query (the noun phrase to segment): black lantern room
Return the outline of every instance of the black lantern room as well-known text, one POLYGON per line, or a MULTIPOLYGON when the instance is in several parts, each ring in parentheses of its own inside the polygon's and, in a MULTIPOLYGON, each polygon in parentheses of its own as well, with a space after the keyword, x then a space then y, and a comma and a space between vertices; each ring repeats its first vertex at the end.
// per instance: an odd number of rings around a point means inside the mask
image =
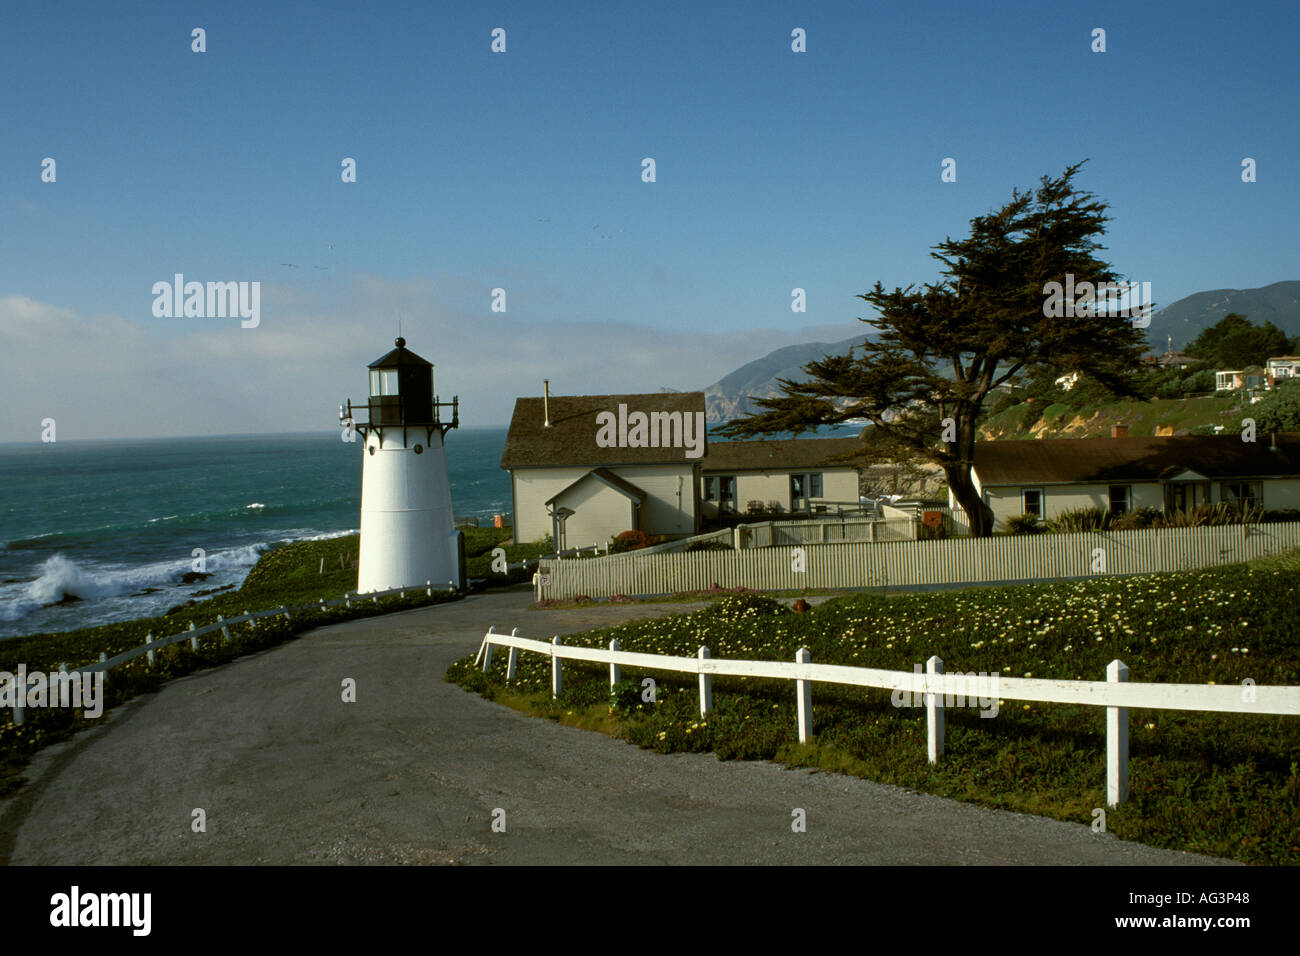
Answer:
POLYGON ((440 403, 433 392, 433 364, 406 348, 405 339, 399 336, 395 341, 396 347, 369 365, 369 398, 366 404, 368 421, 355 420, 355 414, 362 408, 347 401, 346 411, 341 407, 341 419, 352 421, 355 429, 364 435, 368 431, 382 432, 385 427, 402 428, 404 446, 407 428, 420 428, 430 433, 437 428, 443 436, 450 429, 458 426, 458 397, 450 403, 440 403), (444 421, 439 414, 441 408, 451 408, 451 421, 444 421))

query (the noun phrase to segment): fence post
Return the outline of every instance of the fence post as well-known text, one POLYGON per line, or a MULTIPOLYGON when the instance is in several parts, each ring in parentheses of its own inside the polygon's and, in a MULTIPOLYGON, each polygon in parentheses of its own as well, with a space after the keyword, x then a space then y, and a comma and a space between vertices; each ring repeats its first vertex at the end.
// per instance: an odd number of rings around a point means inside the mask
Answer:
MULTIPOLYGON (((492 657, 493 647, 491 642, 485 638, 483 645, 483 658, 482 669, 483 673, 487 672, 490 666, 492 657)), ((517 632, 517 627, 512 634, 517 632)))
MULTIPOLYGON (((99 663, 106 663, 108 659, 106 652, 101 651, 99 657, 99 663)), ((104 683, 107 683, 109 674, 107 668, 102 669, 104 683)))
MULTIPOLYGON (((256 623, 256 619, 250 615, 247 609, 244 609, 244 614, 250 627, 255 630, 257 626, 256 623)), ((229 639, 228 630, 223 627, 223 641, 229 639)), ((218 615, 218 620, 223 620, 222 615, 218 615)))
MULTIPOLYGON (((192 650, 197 652, 199 649, 199 640, 196 635, 192 635, 190 639, 190 643, 192 650)), ((193 631, 196 629, 193 621, 190 621, 189 630, 193 631)))
MULTIPOLYGON (((621 666, 615 661, 611 661, 610 666, 610 686, 612 691, 614 687, 621 679, 621 666)), ((616 653, 621 650, 621 643, 616 639, 611 639, 609 646, 610 651, 616 653)))
MULTIPOLYGON (((147 652, 147 659, 148 665, 153 666, 155 662, 155 652, 151 647, 147 652)), ((148 633, 145 641, 145 645, 148 645, 152 643, 152 633, 148 633)))
MULTIPOLYGON (((711 675, 700 671, 699 675, 700 715, 705 716, 713 709, 711 675)), ((702 661, 711 658, 710 650, 705 646, 699 646, 697 653, 697 658, 702 661)))
POLYGON ((426 578, 426 594, 429 598, 432 595, 431 580, 426 578))
MULTIPOLYGON (((796 686, 798 729, 799 743, 806 743, 812 734, 812 717, 811 680, 797 679, 796 686)), ((810 662, 810 649, 803 647, 796 652, 795 663, 806 664, 810 662)))
POLYGON ((925 698, 927 713, 927 737, 928 759, 931 764, 936 764, 944 749, 944 697, 938 680, 944 672, 943 661, 936 655, 927 660, 927 691, 925 698))
POLYGON ((478 666, 481 655, 482 655, 487 643, 487 637, 495 634, 495 625, 490 625, 487 634, 481 644, 479 649, 476 653, 474 662, 474 666, 478 666))
POLYGON ((345 607, 349 609, 351 608, 351 604, 350 593, 345 591, 345 607))
MULTIPOLYGON (((518 653, 518 648, 512 645, 509 649, 506 679, 507 683, 515 677, 517 667, 518 653)), ((512 637, 518 636, 518 627, 512 629, 512 637)))
MULTIPOLYGON (((1107 803, 1113 808, 1128 799, 1129 791, 1128 758, 1129 754, 1128 739, 1128 709, 1123 707, 1107 707, 1106 729, 1107 749, 1107 803)), ((1129 678, 1129 668, 1116 658, 1107 667, 1106 676, 1109 683, 1127 682, 1129 678)))
MULTIPOLYGON (((553 699, 558 698, 562 688, 562 670, 561 659, 552 652, 552 695, 553 699)), ((562 644, 561 638, 558 635, 553 637, 552 643, 553 647, 562 644)))
POLYGON ((286 619, 290 619, 290 615, 288 611, 286 606, 282 605, 281 607, 281 611, 286 619))

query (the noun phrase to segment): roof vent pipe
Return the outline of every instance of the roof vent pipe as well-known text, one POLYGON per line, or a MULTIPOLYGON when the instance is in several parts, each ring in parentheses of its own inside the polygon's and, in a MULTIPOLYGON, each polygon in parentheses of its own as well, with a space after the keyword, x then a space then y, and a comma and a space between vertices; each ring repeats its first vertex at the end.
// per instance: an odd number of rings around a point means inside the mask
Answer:
POLYGON ((544 426, 549 428, 551 425, 549 414, 549 380, 544 380, 544 413, 545 417, 544 426))

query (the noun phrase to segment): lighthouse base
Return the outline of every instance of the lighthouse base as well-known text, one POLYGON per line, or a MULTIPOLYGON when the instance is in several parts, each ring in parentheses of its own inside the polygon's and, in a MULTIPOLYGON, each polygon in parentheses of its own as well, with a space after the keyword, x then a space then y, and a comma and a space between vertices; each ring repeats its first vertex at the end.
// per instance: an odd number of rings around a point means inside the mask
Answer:
POLYGON ((453 529, 452 507, 441 436, 435 434, 429 446, 416 451, 418 445, 404 446, 401 429, 393 429, 383 436, 373 433, 367 436, 363 470, 358 583, 358 593, 401 588, 463 586, 458 551, 458 535, 453 529))

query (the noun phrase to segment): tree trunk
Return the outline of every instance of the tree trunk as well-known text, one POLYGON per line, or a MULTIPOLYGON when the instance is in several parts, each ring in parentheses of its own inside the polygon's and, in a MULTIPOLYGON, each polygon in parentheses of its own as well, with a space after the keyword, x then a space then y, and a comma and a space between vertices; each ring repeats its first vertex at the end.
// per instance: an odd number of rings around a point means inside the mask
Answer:
POLYGON ((959 465, 945 465, 944 470, 951 490, 958 503, 968 516, 971 537, 986 537, 992 534, 994 519, 993 511, 985 504, 971 479, 970 470, 959 465))

